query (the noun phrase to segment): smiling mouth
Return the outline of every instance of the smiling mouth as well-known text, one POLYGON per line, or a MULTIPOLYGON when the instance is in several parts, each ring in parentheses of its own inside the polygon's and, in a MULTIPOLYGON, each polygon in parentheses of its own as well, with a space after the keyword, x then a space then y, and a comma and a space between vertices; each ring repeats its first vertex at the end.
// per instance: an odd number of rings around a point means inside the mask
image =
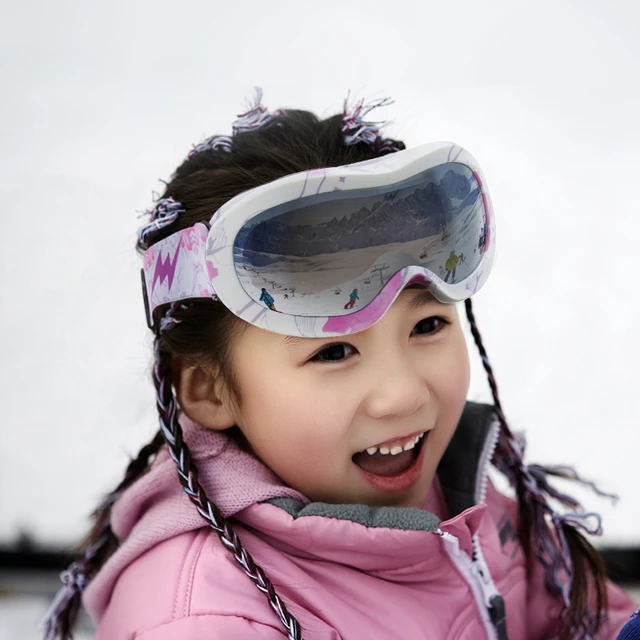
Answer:
POLYGON ((403 448, 399 445, 388 447, 384 446, 374 447, 358 452, 352 456, 352 462, 368 473, 378 476, 395 476, 408 470, 416 461, 420 453, 425 434, 424 433, 407 441, 403 448))

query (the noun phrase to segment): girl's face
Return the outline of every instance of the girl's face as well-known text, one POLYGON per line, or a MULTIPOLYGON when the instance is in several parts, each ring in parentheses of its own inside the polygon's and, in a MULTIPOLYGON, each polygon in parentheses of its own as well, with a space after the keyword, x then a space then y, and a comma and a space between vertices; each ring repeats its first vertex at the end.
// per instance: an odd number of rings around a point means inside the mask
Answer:
POLYGON ((464 407, 469 383, 469 365, 466 345, 455 306, 440 304, 426 290, 408 289, 401 293, 392 307, 372 328, 340 338, 305 339, 285 337, 249 325, 232 349, 232 363, 242 403, 235 411, 236 422, 256 455, 287 484, 314 501, 385 506, 423 507, 437 466, 453 434, 464 407), (425 434, 415 448, 398 456, 358 453, 386 443, 388 448, 405 445, 421 433, 425 434))

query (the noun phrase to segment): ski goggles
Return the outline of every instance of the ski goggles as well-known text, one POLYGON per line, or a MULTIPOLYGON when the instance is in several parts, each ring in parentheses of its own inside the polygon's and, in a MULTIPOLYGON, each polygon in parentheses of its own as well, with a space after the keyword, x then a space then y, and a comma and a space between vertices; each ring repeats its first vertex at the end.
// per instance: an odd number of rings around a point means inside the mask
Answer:
POLYGON ((490 200, 480 168, 468 151, 451 143, 433 143, 349 165, 312 170, 288 176, 239 194, 214 213, 209 223, 197 223, 153 245, 144 254, 142 276, 148 323, 153 329, 153 311, 161 305, 193 298, 218 299, 240 319, 265 330, 296 337, 334 337, 366 329, 384 315, 404 287, 419 283, 442 303, 457 303, 476 293, 489 276, 495 249, 494 224, 490 200))

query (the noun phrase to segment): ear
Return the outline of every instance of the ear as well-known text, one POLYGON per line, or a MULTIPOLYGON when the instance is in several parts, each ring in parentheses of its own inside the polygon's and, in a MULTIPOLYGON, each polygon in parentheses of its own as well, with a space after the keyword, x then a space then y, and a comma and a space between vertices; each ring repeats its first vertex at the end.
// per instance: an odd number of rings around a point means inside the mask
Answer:
POLYGON ((220 374, 204 368, 200 365, 181 366, 175 377, 178 400, 181 408, 188 417, 195 422, 207 428, 214 430, 224 430, 234 426, 236 422, 234 408, 229 394, 220 374))

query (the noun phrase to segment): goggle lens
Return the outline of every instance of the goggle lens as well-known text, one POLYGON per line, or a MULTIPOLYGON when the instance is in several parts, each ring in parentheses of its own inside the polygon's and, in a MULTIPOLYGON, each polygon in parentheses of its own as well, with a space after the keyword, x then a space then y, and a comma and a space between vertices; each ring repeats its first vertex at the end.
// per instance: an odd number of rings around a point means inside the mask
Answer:
POLYGON ((421 266, 447 283, 456 284, 468 277, 480 264, 485 245, 487 216, 480 186, 474 172, 464 164, 452 162, 434 167, 403 182, 382 187, 349 191, 338 190, 304 198, 268 209, 253 218, 237 234, 233 246, 235 269, 241 286, 254 301, 273 310, 299 316, 337 316, 349 314, 369 304, 396 272, 407 266, 421 266))

